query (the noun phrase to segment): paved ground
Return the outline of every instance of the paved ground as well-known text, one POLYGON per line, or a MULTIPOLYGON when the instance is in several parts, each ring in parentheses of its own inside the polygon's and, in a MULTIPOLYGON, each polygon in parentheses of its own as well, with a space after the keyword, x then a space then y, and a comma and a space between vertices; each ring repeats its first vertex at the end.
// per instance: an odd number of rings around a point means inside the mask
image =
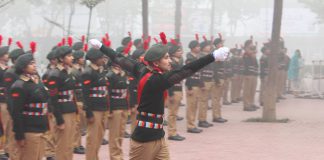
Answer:
MULTIPOLYGON (((253 123, 241 122, 247 119, 261 116, 262 111, 252 112, 243 112, 241 104, 236 104, 223 107, 223 117, 230 121, 225 124, 214 124, 213 128, 204 129, 203 133, 199 134, 192 134, 186 133, 185 120, 178 122, 179 133, 187 138, 182 142, 174 142, 169 141, 169 148, 172 160, 324 160, 324 100, 316 100, 296 99, 289 97, 288 99, 279 103, 277 107, 277 118, 288 118, 292 121, 286 124, 272 123, 253 123)), ((108 146, 101 146, 100 155, 100 159, 109 159, 109 153, 108 146)), ((124 139, 123 147, 125 156, 125 160, 128 159, 129 139, 124 139)), ((83 160, 85 156, 75 155, 74 160, 83 160)), ((185 116, 185 107, 181 107, 180 112, 180 116, 185 116)), ((209 119, 211 119, 211 113, 209 113, 209 119)))

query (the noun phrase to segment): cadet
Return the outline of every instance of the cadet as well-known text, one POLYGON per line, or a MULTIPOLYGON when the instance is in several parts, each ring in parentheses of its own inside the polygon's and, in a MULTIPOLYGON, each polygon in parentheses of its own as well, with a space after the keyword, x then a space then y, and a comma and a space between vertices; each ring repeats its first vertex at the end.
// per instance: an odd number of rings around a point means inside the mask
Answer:
POLYGON ((76 83, 75 79, 70 72, 73 62, 72 49, 68 46, 61 46, 56 49, 56 53, 58 58, 58 63, 55 69, 51 70, 48 76, 48 85, 50 96, 50 102, 53 107, 53 112, 55 117, 56 123, 55 132, 56 150, 56 154, 55 158, 59 160, 73 160, 73 138, 72 138, 75 134, 76 117, 76 113, 77 109, 74 94, 76 83))
POLYGON ((139 114, 137 118, 138 123, 132 135, 130 154, 130 160, 149 160, 158 158, 161 159, 170 159, 167 145, 164 138, 163 122, 164 106, 164 100, 167 95, 167 89, 178 83, 185 78, 196 72, 200 69, 216 60, 224 60, 227 56, 228 52, 228 48, 222 48, 210 54, 188 64, 177 70, 171 71, 170 58, 168 53, 168 48, 165 46, 167 42, 165 38, 161 38, 164 45, 159 44, 152 46, 147 52, 144 58, 148 63, 150 65, 147 66, 127 58, 122 55, 117 55, 115 51, 102 45, 101 41, 95 40, 90 40, 90 44, 102 51, 113 61, 140 79, 138 89, 139 97, 138 95, 139 102, 139 106, 138 108, 139 114))
POLYGON ((103 67, 105 64, 104 56, 102 52, 95 48, 91 48, 87 53, 86 58, 91 61, 90 65, 86 66, 84 71, 82 74, 82 88, 84 104, 84 109, 86 114, 87 122, 88 120, 87 127, 86 150, 86 160, 98 160, 99 150, 104 136, 105 128, 106 113, 108 109, 108 81, 106 77, 105 72, 103 72, 103 67))
POLYGON ((265 95, 265 85, 267 84, 269 71, 269 67, 268 56, 270 53, 270 49, 267 47, 265 46, 261 48, 262 55, 259 61, 260 65, 260 79, 261 83, 260 88, 260 93, 259 98, 260 106, 262 106, 264 105, 265 95))
POLYGON ((44 138, 45 132, 48 131, 48 120, 47 116, 48 108, 48 93, 43 85, 40 80, 37 74, 36 65, 32 54, 24 54, 18 58, 15 66, 16 72, 20 77, 12 86, 10 92, 10 103, 13 107, 13 130, 15 134, 15 138, 19 147, 21 155, 20 160, 41 160, 44 155, 45 142, 43 138, 44 138))

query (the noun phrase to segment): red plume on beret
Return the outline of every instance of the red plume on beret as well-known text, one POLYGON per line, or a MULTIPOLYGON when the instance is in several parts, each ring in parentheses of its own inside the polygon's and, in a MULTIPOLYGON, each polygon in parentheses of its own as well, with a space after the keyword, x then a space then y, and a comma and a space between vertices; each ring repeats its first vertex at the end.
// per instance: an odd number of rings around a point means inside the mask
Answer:
POLYGON ((205 35, 203 35, 203 37, 204 41, 208 41, 205 35))
POLYGON ((210 36, 212 43, 214 40, 214 36, 212 34, 211 37, 210 36))
POLYGON ((2 45, 2 41, 3 39, 2 35, 0 35, 0 47, 2 45))
POLYGON ((61 47, 63 45, 62 42, 60 42, 56 45, 59 47, 61 47))
POLYGON ((149 37, 147 39, 149 44, 151 41, 151 36, 147 36, 149 37))
POLYGON ((68 38, 68 44, 71 48, 72 47, 73 41, 73 39, 70 35, 68 38))
POLYGON ((219 38, 222 40, 223 38, 221 33, 218 33, 219 38))
POLYGON ((123 52, 124 52, 125 55, 129 54, 130 51, 133 44, 131 40, 127 45, 123 52))
POLYGON ((132 37, 132 35, 130 31, 128 33, 129 37, 132 37))
POLYGON ((36 51, 36 42, 32 41, 31 43, 30 41, 30 48, 32 53, 34 54, 36 51))
POLYGON ((85 39, 85 35, 82 35, 81 40, 84 45, 85 39))
POLYGON ((159 43, 158 39, 155 37, 153 38, 156 43, 159 43))
POLYGON ((177 47, 178 43, 173 39, 170 39, 171 44, 176 45, 177 47))
POLYGON ((102 40, 102 42, 105 46, 110 47, 111 46, 111 42, 108 38, 107 40, 106 37, 103 37, 102 40))
POLYGON ((16 43, 19 48, 22 49, 23 49, 23 46, 21 42, 19 41, 16 42, 16 43))
POLYGON ((8 46, 10 46, 11 45, 13 40, 12 39, 10 36, 8 39, 8 46))
POLYGON ((105 37, 108 41, 110 38, 110 37, 108 33, 105 33, 105 37))
POLYGON ((145 40, 144 40, 143 44, 143 48, 145 51, 149 49, 149 45, 150 41, 151 40, 147 39, 145 40))
POLYGON ((83 50, 86 52, 88 51, 88 44, 84 44, 83 50))
POLYGON ((66 43, 66 39, 64 38, 63 37, 61 41, 62 45, 65 45, 66 43))
POLYGON ((162 42, 163 45, 166 45, 167 43, 167 41, 166 36, 164 32, 161 32, 160 34, 160 38, 162 42))
POLYGON ((195 38, 198 42, 199 40, 199 36, 196 32, 195 37, 195 38))

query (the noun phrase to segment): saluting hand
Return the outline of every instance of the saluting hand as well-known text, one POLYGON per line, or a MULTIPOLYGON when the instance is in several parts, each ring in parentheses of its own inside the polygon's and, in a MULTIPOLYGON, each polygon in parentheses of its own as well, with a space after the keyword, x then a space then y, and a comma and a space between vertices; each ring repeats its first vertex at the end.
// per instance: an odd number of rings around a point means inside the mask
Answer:
POLYGON ((224 61, 228 58, 229 52, 229 48, 225 47, 222 47, 216 50, 212 53, 216 61, 224 61))

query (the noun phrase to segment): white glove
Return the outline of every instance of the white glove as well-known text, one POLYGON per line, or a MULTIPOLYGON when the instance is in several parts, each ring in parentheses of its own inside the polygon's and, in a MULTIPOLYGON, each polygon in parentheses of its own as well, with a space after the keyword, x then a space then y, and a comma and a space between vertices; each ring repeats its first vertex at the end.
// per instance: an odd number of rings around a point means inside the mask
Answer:
POLYGON ((102 45, 102 44, 99 40, 95 39, 91 39, 90 41, 89 39, 89 43, 93 48, 100 49, 102 45))
POLYGON ((227 58, 229 54, 229 48, 225 47, 222 47, 216 50, 212 53, 216 61, 225 61, 227 58))

